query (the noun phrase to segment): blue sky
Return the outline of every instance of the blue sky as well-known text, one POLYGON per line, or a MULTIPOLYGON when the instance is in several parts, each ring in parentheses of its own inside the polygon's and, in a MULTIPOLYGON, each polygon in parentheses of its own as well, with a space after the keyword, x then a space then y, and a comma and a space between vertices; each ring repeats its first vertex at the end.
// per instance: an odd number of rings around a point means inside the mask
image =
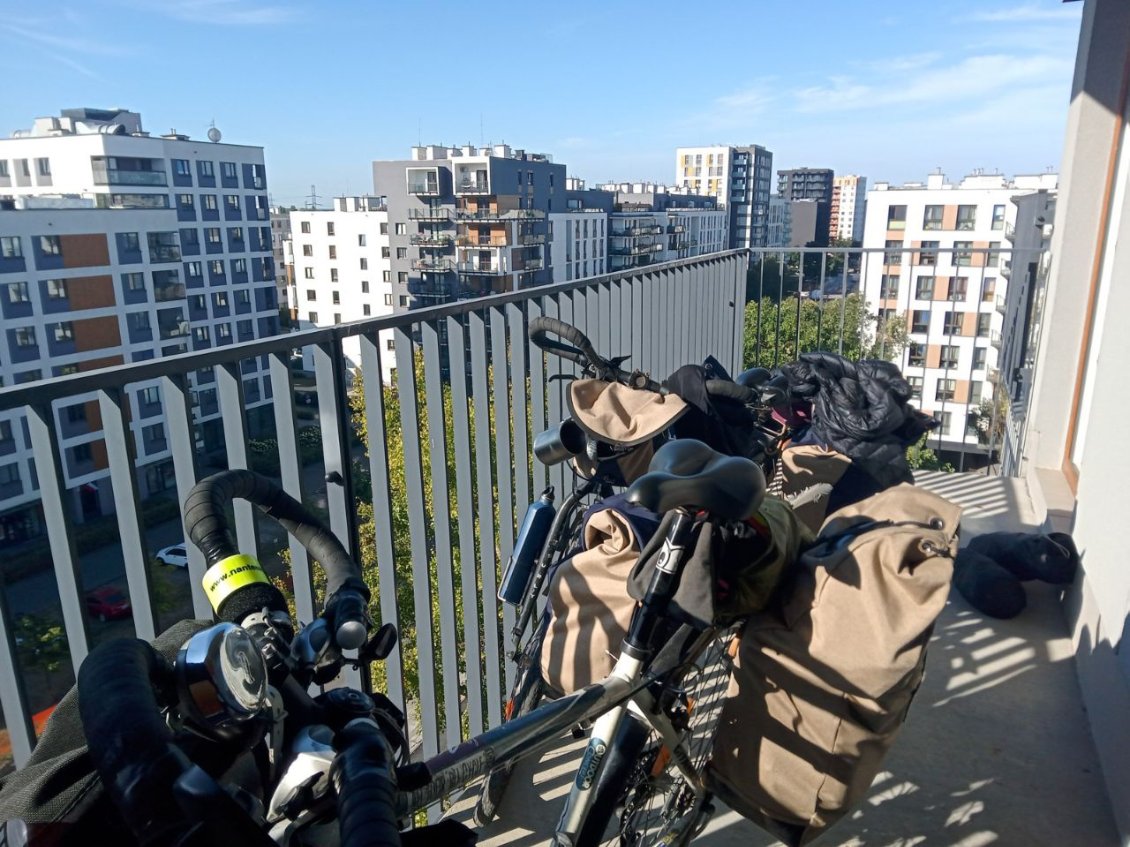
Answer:
POLYGON ((1082 4, 1054 0, 948 0, 944 3, 823 0, 738 2, 489 2, 273 2, 266 0, 87 0, 72 4, 0 1, 0 73, 7 80, 0 103, 0 134, 30 125, 31 118, 75 106, 124 106, 141 112, 147 130, 203 136, 213 118, 227 141, 264 145, 273 201, 300 204, 313 183, 322 197, 370 191, 372 159, 405 157, 411 144, 499 141, 551 155, 589 183, 608 179, 672 181, 676 146, 719 143, 761 143, 775 153, 775 167, 817 166, 894 181, 920 179, 937 166, 956 178, 974 169, 1031 174, 1059 164, 1082 4))

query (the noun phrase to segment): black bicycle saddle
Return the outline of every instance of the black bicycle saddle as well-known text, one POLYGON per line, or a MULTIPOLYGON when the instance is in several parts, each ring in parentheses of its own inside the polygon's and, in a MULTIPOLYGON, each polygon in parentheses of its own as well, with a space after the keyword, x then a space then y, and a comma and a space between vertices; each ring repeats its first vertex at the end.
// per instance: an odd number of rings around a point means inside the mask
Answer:
POLYGON ((656 452, 650 463, 648 472, 640 477, 628 488, 627 499, 658 513, 663 513, 677 507, 699 508, 725 519, 745 520, 756 513, 766 493, 766 481, 763 473, 755 463, 743 457, 727 456, 717 452, 702 442, 689 439, 676 439, 666 443, 656 452))

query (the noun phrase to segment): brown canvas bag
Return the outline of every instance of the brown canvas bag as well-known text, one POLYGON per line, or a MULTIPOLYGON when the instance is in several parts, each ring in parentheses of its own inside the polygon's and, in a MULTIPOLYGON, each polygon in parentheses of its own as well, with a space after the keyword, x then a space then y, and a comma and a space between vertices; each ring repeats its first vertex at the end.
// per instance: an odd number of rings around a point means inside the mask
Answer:
MULTIPOLYGON (((840 480, 851 465, 851 460, 848 456, 820 445, 797 445, 787 447, 782 451, 779 466, 780 496, 789 499, 795 497, 814 485, 825 483, 833 486, 840 480)), ((825 520, 829 497, 825 496, 808 502, 794 509, 797 518, 813 533, 817 533, 825 520)))
POLYGON ((605 509, 590 516, 584 528, 584 550, 561 563, 551 580, 548 597, 552 617, 541 648, 541 665, 543 680, 558 692, 569 693, 604 678, 611 672, 636 604, 626 591, 628 577, 640 553, 640 544, 628 520, 613 509, 605 509))
POLYGON ((707 782, 723 801, 789 844, 809 843, 864 798, 902 724, 923 675, 926 645, 949 592, 961 508, 933 494, 904 483, 840 510, 825 522, 815 544, 802 554, 780 609, 752 616, 741 633, 737 659, 715 741, 707 782))

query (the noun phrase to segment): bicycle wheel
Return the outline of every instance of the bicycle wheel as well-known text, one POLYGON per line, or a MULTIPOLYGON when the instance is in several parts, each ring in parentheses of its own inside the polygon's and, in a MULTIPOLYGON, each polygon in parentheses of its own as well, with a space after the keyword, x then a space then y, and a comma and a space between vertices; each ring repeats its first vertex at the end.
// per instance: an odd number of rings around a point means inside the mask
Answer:
MULTIPOLYGON (((651 845, 686 845, 700 831, 709 817, 709 796, 697 803, 694 789, 687 784, 656 732, 642 733, 626 719, 615 744, 630 748, 609 752, 609 765, 601 773, 596 797, 576 846, 619 845, 626 847, 647 847, 651 845)), ((728 648, 737 630, 732 628, 711 634, 692 658, 665 682, 659 703, 683 739, 691 762, 699 773, 708 760, 720 710, 727 690, 732 662, 728 648)))
MULTIPOLYGON (((539 664, 536 655, 531 656, 529 651, 531 646, 536 649, 540 642, 540 637, 532 640, 525 651, 520 654, 518 671, 510 697, 506 703, 503 719, 504 723, 527 714, 537 707, 544 694, 539 664)), ((491 822, 497 814, 498 807, 509 783, 515 762, 509 762, 491 771, 484 780, 473 816, 475 827, 481 827, 491 822)))

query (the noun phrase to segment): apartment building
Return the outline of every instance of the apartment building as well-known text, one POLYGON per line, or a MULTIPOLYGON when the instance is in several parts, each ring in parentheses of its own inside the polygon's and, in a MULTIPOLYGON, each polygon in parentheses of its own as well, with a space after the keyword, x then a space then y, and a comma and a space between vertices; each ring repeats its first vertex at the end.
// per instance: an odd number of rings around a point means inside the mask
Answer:
POLYGON ((681 147, 676 150, 675 182, 680 188, 698 194, 705 194, 715 197, 719 207, 728 209, 729 247, 734 248, 765 247, 768 242, 769 209, 773 160, 773 153, 759 145, 737 146, 723 145, 704 147, 681 147))
POLYGON ((566 282, 606 273, 608 269, 608 235, 609 213, 602 209, 581 208, 565 212, 549 214, 552 237, 550 242, 551 264, 553 271, 553 282, 566 282))
POLYGON ((905 314, 909 333, 907 347, 894 358, 911 384, 916 404, 942 421, 939 434, 941 448, 965 454, 976 463, 985 450, 970 414, 994 396, 993 384, 998 383, 1009 280, 1016 267, 1043 260, 1037 249, 1025 252, 1011 248, 1006 235, 1015 229, 1017 209, 1014 198, 1056 188, 1056 175, 1006 177, 976 174, 954 184, 933 173, 926 182, 894 186, 880 181, 868 194, 863 246, 883 251, 868 255, 863 274, 864 295, 871 308, 886 317, 905 314))
POLYGON ((665 206, 647 211, 641 208, 616 212, 609 216, 609 272, 723 251, 728 248, 728 212, 723 209, 697 208, 680 208, 676 206, 665 206))
POLYGON ((854 242, 862 240, 866 202, 866 177, 854 175, 834 176, 830 208, 829 240, 834 241, 838 239, 854 242))
MULTIPOLYGON (((829 240, 834 174, 832 170, 805 167, 778 171, 777 194, 787 201, 816 200, 816 218, 811 243, 815 246, 827 246, 829 240)), ((798 240, 800 229, 796 224, 799 210, 793 209, 794 225, 794 241, 798 240)))
POLYGON ((500 144, 482 147, 413 146, 410 160, 373 162, 374 193, 386 197, 390 226, 393 294, 397 304, 405 297, 409 308, 545 284, 552 280, 548 214, 566 211, 566 169, 546 156, 500 144))
MULTIPOLYGON (((293 257, 293 280, 288 298, 294 305, 295 318, 300 329, 346 323, 389 314, 409 307, 409 294, 394 295, 392 246, 387 206, 382 196, 336 197, 331 210, 297 210, 290 212, 291 241, 293 257)), ((395 364, 392 331, 381 332, 382 380, 389 383, 395 364)), ((354 337, 343 340, 343 350, 350 368, 360 367, 360 340, 354 337)), ((312 351, 306 351, 304 367, 313 370, 312 351)))
POLYGON ((288 311, 292 311, 293 304, 286 299, 291 286, 288 274, 289 263, 287 253, 287 246, 291 236, 290 207, 273 206, 269 208, 270 229, 272 253, 276 275, 276 283, 279 301, 288 311))
POLYGON ((765 247, 785 247, 792 245, 791 210, 791 204, 775 194, 770 199, 766 242, 765 247))
MULTIPOLYGON (((176 132, 155 138, 144 131, 139 113, 83 108, 36 120, 32 127, 0 141, 0 234, 4 239, 0 262, 0 307, 4 314, 4 345, 0 350, 0 377, 13 383, 277 334, 278 314, 262 147, 237 145, 195 140, 176 132)), ((85 403, 71 410, 55 410, 67 457, 65 473, 79 520, 113 509, 96 404, 85 403)), ((13 438, 0 440, 0 523, 19 530, 1 530, 0 544, 40 533, 28 442, 21 423, 7 420, 13 438)), ((141 478, 144 497, 171 485, 159 387, 138 385, 130 400, 139 463, 148 466, 141 478)), ((223 444, 213 373, 198 370, 192 377, 199 448, 210 452, 223 444)), ((254 363, 243 375, 252 431, 270 424, 269 385, 260 363, 254 363)))

